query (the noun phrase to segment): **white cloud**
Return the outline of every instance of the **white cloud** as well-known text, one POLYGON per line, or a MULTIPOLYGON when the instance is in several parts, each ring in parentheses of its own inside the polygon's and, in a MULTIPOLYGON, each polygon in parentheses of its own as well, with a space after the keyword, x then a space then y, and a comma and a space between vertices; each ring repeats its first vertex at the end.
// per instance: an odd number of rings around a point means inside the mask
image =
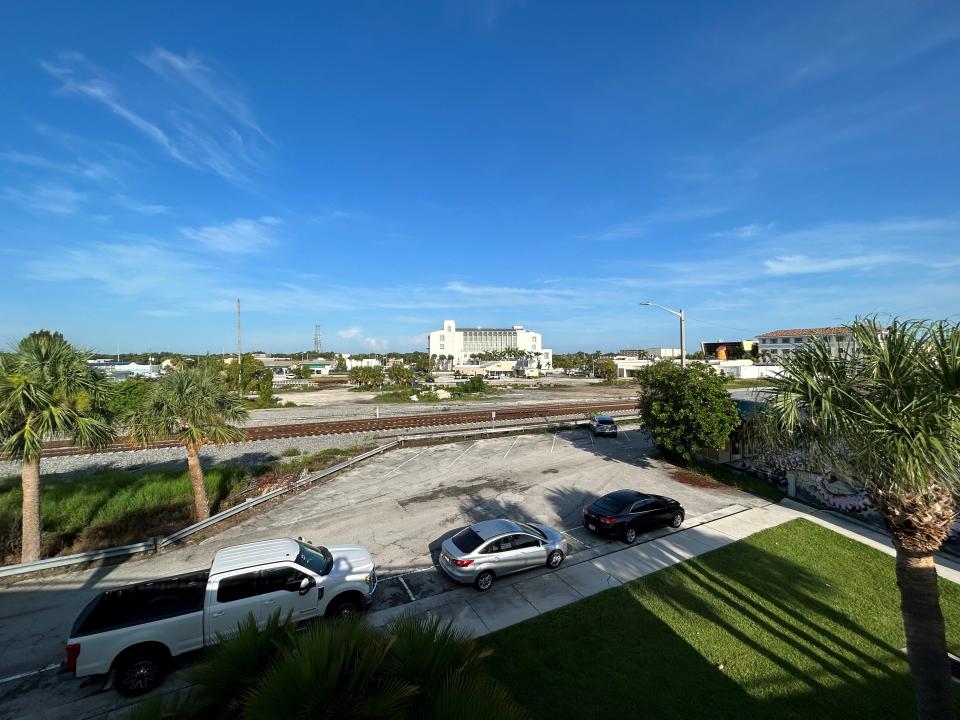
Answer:
POLYGON ((361 328, 355 326, 353 327, 338 331, 337 335, 342 338, 349 339, 360 337, 362 334, 361 328))
POLYGON ((132 212, 145 215, 155 215, 168 214, 171 208, 161 204, 144 203, 136 200, 124 195, 115 195, 114 200, 117 205, 132 212))
POLYGON ((62 185, 50 184, 39 184, 33 186, 28 190, 10 187, 4 188, 0 196, 6 200, 31 210, 60 215, 69 215, 75 213, 87 199, 86 194, 71 189, 62 185))
POLYGON ((752 223, 712 233, 710 237, 730 237, 740 239, 747 239, 769 234, 774 230, 775 223, 772 222, 768 223, 752 223))
POLYGON ((835 258, 814 258, 804 255, 783 256, 764 261, 764 267, 769 274, 778 275, 807 274, 833 272, 850 269, 861 270, 869 270, 879 265, 887 265, 896 263, 909 262, 909 259, 897 255, 875 254, 868 254, 835 258))
POLYGON ((647 213, 631 220, 612 225, 595 233, 585 235, 580 238, 603 241, 613 241, 633 239, 645 236, 654 227, 662 225, 680 224, 705 219, 719 215, 725 212, 724 208, 713 206, 694 206, 684 207, 668 207, 647 213))
POLYGON ((353 344, 357 344, 371 351, 386 350, 390 344, 388 340, 365 335, 359 326, 353 326, 336 332, 338 336, 346 340, 354 341, 353 344))
POLYGON ((218 252, 235 253, 249 253, 261 251, 277 242, 273 229, 282 222, 276 217, 264 216, 256 220, 246 219, 237 219, 227 223, 193 228, 188 227, 180 228, 180 232, 187 238, 218 252))
POLYGON ((141 61, 168 83, 174 83, 178 96, 172 96, 168 86, 143 94, 137 107, 127 99, 113 80, 79 53, 62 53, 53 61, 42 61, 40 66, 60 82, 61 92, 83 96, 101 104, 126 121, 178 161, 193 168, 212 171, 235 183, 246 184, 250 172, 258 167, 260 154, 258 139, 267 139, 256 123, 243 95, 193 56, 181 57, 159 48, 141 61))

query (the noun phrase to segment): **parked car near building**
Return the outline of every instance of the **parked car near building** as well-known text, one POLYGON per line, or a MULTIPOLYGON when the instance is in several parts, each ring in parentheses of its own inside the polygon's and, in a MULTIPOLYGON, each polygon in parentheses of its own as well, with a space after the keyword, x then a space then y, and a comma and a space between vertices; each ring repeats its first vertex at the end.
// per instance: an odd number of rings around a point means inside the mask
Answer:
POLYGON ((590 431, 595 436, 608 436, 617 437, 618 432, 618 428, 613 417, 606 415, 600 415, 591 419, 589 425, 590 431))
POLYGON ((77 678, 114 672, 114 688, 123 695, 138 695, 159 686, 172 658, 217 643, 222 636, 230 636, 244 619, 252 615, 262 629, 275 612, 298 623, 322 616, 350 617, 370 604, 378 583, 371 554, 360 545, 318 546, 285 537, 224 548, 218 551, 209 570, 139 583, 101 593, 85 607, 76 620, 66 643, 65 671, 72 671, 77 678))
POLYGON ((466 528, 443 542, 438 564, 452 579, 465 584, 472 583, 478 591, 484 592, 490 589, 497 577, 537 567, 558 568, 569 551, 569 543, 560 532, 539 524, 519 522, 503 519, 480 522, 466 528))
POLYGON ((594 501, 582 509, 582 523, 587 529, 602 536, 618 538, 628 543, 633 543, 639 533, 662 526, 679 527, 684 520, 685 512, 679 501, 664 496, 647 494, 633 490, 620 490, 608 494, 594 501))

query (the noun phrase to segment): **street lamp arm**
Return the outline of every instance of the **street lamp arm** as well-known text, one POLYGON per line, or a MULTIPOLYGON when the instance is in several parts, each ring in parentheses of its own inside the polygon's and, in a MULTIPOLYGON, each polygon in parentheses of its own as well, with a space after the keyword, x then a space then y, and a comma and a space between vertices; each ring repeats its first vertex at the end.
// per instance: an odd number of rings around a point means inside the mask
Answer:
POLYGON ((675 315, 680 318, 681 312, 672 309, 650 301, 643 301, 639 303, 642 306, 653 306, 662 309, 675 315))

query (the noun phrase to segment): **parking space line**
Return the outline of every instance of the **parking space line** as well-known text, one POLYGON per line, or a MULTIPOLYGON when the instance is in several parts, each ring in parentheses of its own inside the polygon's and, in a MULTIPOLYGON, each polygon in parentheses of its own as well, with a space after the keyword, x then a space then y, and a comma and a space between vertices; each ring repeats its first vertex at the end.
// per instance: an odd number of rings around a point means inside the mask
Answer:
POLYGON ((551 448, 550 452, 553 453, 556 442, 557 435, 556 431, 553 435, 553 439, 551 444, 551 448))
POLYGON ((385 480, 388 477, 405 465, 409 462, 419 457, 426 452, 426 448, 416 455, 407 459, 395 467, 391 470, 387 474, 383 476, 385 480))
POLYGON ((397 578, 409 596, 412 603, 416 598, 406 582, 402 576, 398 576, 397 578))
POLYGON ((10 676, 0 679, 0 684, 4 684, 10 682, 39 674, 45 672, 56 669, 60 667, 60 663, 58 662, 36 670, 25 672, 10 676))
POLYGON ((479 441, 476 441, 471 445, 462 453, 450 463, 447 467, 451 467, 461 458, 477 445, 479 444, 479 441))
POLYGON ((622 436, 627 442, 627 443, 632 445, 632 441, 629 439, 628 430, 621 434, 623 435, 619 435, 617 436, 622 436))
POLYGON ((503 456, 505 460, 509 454, 516 445, 521 437, 523 437, 521 435, 517 435, 516 439, 514 441, 503 456))
POLYGON ((597 448, 596 447, 594 438, 593 433, 590 433, 589 436, 593 449, 597 448))

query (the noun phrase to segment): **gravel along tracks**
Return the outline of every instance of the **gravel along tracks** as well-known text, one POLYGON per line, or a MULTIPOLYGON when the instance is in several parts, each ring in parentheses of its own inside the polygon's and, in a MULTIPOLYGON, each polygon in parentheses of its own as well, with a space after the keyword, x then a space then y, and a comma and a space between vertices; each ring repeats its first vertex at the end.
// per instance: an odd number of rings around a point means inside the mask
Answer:
MULTIPOLYGON (((601 403, 573 403, 489 409, 431 414, 396 416, 377 419, 344 420, 255 427, 247 428, 245 442, 353 433, 370 434, 399 429, 471 425, 491 421, 493 411, 498 422, 563 417, 584 413, 636 410, 637 404, 632 400, 601 403)), ((45 458, 130 451, 130 445, 125 443, 115 443, 95 451, 74 447, 67 441, 52 441, 46 444, 43 454, 45 458)), ((174 440, 151 443, 148 449, 178 448, 179 444, 174 440)))

